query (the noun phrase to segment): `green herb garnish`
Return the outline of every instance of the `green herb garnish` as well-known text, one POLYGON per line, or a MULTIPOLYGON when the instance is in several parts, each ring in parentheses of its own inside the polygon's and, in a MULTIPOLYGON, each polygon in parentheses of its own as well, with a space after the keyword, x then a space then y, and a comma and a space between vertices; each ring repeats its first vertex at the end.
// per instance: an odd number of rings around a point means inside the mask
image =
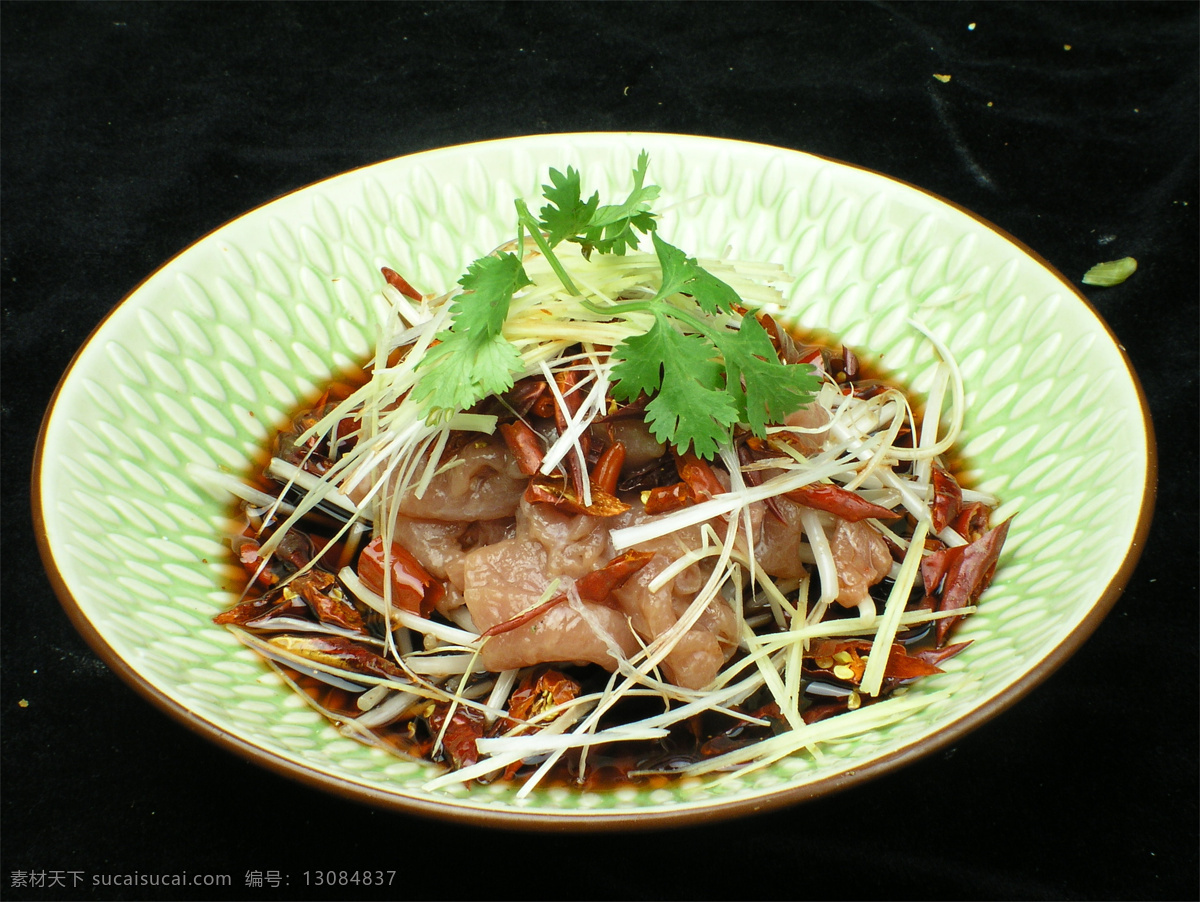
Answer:
POLYGON ((424 401, 429 410, 461 410, 469 408, 482 398, 509 390, 513 384, 513 375, 523 368, 517 348, 500 334, 514 293, 531 283, 518 256, 510 253, 501 253, 477 259, 459 281, 465 292, 457 296, 451 309, 453 327, 439 334, 440 343, 430 348, 420 366, 428 371, 436 365, 437 378, 424 378, 416 387, 418 399, 424 401))
MULTIPOLYGON (((626 324, 625 337, 612 348, 612 397, 629 402, 644 392, 652 398, 645 411, 652 433, 661 441, 710 459, 738 423, 765 437, 766 427, 809 403, 819 384, 808 365, 783 365, 764 329, 733 288, 658 235, 650 203, 659 195, 659 186, 645 184, 649 156, 643 151, 633 172, 633 187, 624 203, 602 206, 597 192, 585 200, 579 171, 550 169, 550 185, 543 185, 545 204, 535 219, 523 200, 515 200, 518 221, 517 248, 523 248, 527 230, 579 312, 626 324), (594 254, 623 256, 639 247, 639 235, 650 234, 662 277, 652 298, 612 301, 582 294, 554 250, 565 242, 577 244, 587 260, 594 254)), ((500 252, 476 260, 458 282, 464 291, 453 300, 450 329, 444 330, 417 369, 421 377, 413 393, 428 417, 465 410, 487 396, 506 392, 526 367, 519 349, 502 334, 514 296, 532 283, 521 256, 500 252)))
POLYGON ((543 186, 544 196, 549 204, 541 209, 541 227, 547 231, 551 248, 564 240, 580 244, 588 255, 593 248, 603 254, 610 253, 621 255, 639 246, 636 231, 646 235, 655 228, 654 214, 650 212, 650 203, 659 196, 659 186, 644 186, 649 157, 643 150, 633 173, 634 187, 623 204, 600 206, 598 191, 587 202, 581 201, 581 181, 579 173, 569 166, 565 175, 553 169, 549 170, 552 185, 543 186))
POLYGON ((758 437, 765 436, 765 427, 808 403, 820 384, 808 366, 783 366, 762 325, 751 315, 742 317, 738 330, 727 328, 710 317, 734 314, 740 299, 733 289, 654 234, 653 241, 662 269, 662 287, 653 299, 621 304, 610 312, 650 312, 655 322, 646 333, 629 338, 611 352, 615 360, 613 396, 618 400, 631 400, 643 392, 654 397, 645 410, 654 437, 685 450, 690 443, 700 457, 710 458, 735 424, 746 423, 758 437))

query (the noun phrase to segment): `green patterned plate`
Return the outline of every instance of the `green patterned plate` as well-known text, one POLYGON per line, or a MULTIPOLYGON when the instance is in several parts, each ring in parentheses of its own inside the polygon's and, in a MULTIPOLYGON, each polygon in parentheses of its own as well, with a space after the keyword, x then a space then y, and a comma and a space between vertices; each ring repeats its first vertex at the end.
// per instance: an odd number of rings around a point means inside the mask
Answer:
POLYGON ((1018 243, 960 208, 881 175, 802 153, 733 141, 653 134, 543 135, 448 148, 368 166, 289 194, 216 230, 162 266, 107 317, 76 356, 45 416, 36 465, 34 505, 43 557, 68 614, 104 660, 158 706, 211 739, 305 782, 392 808, 511 827, 595 829, 728 816, 795 802, 883 772, 952 741, 1019 698, 1066 659, 1103 618, 1128 578, 1149 525, 1154 485, 1153 437, 1144 399, 1130 365, 1097 313, 1065 280, 1018 243), (238 573, 223 542, 230 479, 247 472, 273 426, 329 377, 367 355, 380 265, 390 265, 426 292, 451 287, 468 262, 511 236, 513 197, 537 198, 548 168, 575 165, 603 196, 620 192, 641 149, 650 151, 652 179, 663 188, 661 230, 688 252, 783 264, 793 275, 790 313, 873 353, 918 392, 932 375, 935 351, 908 323, 916 318, 948 345, 962 366, 969 405, 964 447, 976 485, 1005 499, 997 519, 1018 511, 996 580, 959 635, 975 644, 913 692, 952 690, 948 698, 886 728, 825 747, 820 760, 800 754, 742 779, 594 792, 547 787, 519 799, 508 786, 425 790, 433 767, 398 759, 340 736, 210 617, 234 600, 238 573))

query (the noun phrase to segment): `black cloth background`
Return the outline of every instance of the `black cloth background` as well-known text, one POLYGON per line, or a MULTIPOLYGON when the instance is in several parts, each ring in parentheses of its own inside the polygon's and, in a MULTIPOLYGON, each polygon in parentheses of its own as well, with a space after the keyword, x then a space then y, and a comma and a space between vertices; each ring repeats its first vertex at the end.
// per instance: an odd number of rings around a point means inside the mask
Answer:
POLYGON ((0 7, 3 234, 3 857, 0 894, 9 899, 588 898, 1197 899, 1197 274, 1198 6, 1194 3, 633 4, 617 3, 170 4, 5 2, 0 7), (159 264, 223 222, 284 192, 362 164, 440 146, 522 134, 593 130, 681 132, 750 140, 828 155, 915 183, 972 210, 1019 238, 1074 281, 1097 262, 1132 254, 1141 266, 1126 284, 1085 291, 1129 353, 1148 394, 1161 447, 1158 509, 1150 541, 1122 599, 1079 653, 1017 705, 951 747, 880 779, 809 803, 731 822, 643 834, 556 835, 488 831, 367 808, 285 780, 217 748, 147 704, 96 658, 62 613, 38 559, 29 515, 29 472, 39 419, 66 364, 106 312, 159 264), (231 874, 228 889, 92 886, 102 874, 231 874), (393 887, 306 888, 304 870, 397 869, 393 887), (65 873, 67 886, 14 887, 16 873, 65 873), (246 872, 279 873, 288 886, 247 886, 246 872))

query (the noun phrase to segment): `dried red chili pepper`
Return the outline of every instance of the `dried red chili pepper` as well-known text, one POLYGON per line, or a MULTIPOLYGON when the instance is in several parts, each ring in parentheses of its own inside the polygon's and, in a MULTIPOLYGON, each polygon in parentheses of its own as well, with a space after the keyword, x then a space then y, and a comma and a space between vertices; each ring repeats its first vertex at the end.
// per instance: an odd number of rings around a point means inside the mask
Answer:
POLYGON ((576 582, 577 591, 583 600, 598 603, 605 603, 610 597, 612 592, 618 588, 635 573, 642 569, 654 556, 654 552, 630 550, 623 553, 609 561, 605 566, 590 572, 576 582))
POLYGON ((401 276, 395 271, 386 266, 381 268, 381 272, 388 284, 397 289, 400 293, 413 300, 421 300, 421 295, 401 276))
POLYGON ((407 674, 400 668, 385 658, 371 652, 353 640, 339 636, 293 635, 278 635, 268 640, 269 644, 311 661, 330 665, 356 673, 398 679, 408 679, 407 674))
MULTIPOLYGON (((581 684, 554 669, 527 674, 509 697, 509 716, 499 722, 497 732, 505 732, 534 718, 553 707, 576 698, 581 690, 581 684)), ((504 779, 513 779, 524 765, 524 761, 519 760, 509 764, 504 773, 504 779)), ((540 730, 543 724, 526 726, 526 734, 540 730)))
POLYGON ((918 656, 909 655, 902 645, 896 644, 892 646, 884 672, 884 679, 907 680, 943 672, 935 663, 918 656))
POLYGON ((565 419, 567 414, 574 415, 582 404, 582 395, 576 390, 579 380, 579 373, 571 368, 554 372, 554 380, 565 406, 566 410, 558 409, 557 416, 565 418, 559 424, 560 429, 565 429, 565 419))
POLYGON ((451 705, 446 702, 435 704, 426 718, 430 731, 436 736, 440 735, 443 754, 449 758, 452 769, 459 769, 477 763, 480 756, 475 742, 484 735, 485 722, 482 713, 475 709, 459 705, 446 723, 451 705))
POLYGON ((976 540, 988 530, 990 523, 991 508, 981 502, 972 502, 962 506, 961 511, 953 522, 953 529, 970 542, 976 540))
POLYGON ((804 722, 810 725, 840 714, 848 710, 848 698, 843 698, 834 701, 810 705, 801 712, 801 717, 804 722))
POLYGON ((945 546, 924 557, 921 563, 921 574, 926 596, 933 596, 942 583, 950 563, 962 553, 963 546, 945 546))
POLYGON ((548 384, 543 380, 543 391, 536 400, 531 408, 534 415, 543 418, 553 418, 557 409, 557 403, 552 392, 549 391, 548 384))
POLYGON ((567 600, 567 595, 560 593, 547 600, 529 608, 508 619, 495 624, 481 633, 481 637, 487 638, 509 632, 525 625, 567 600))
MULTIPOLYGON (((956 610, 973 604, 991 582, 1011 521, 1011 517, 967 545, 947 550, 958 553, 949 555, 941 585, 939 612, 956 610)), ((942 646, 951 628, 962 616, 941 618, 936 625, 937 645, 942 646)))
POLYGON ((498 425, 507 446, 512 453, 520 470, 524 475, 531 476, 538 472, 543 460, 544 454, 541 438, 527 423, 518 420, 508 423, 498 425))
POLYGON ((519 687, 512 692, 509 699, 508 709, 509 717, 516 721, 527 721, 537 717, 554 707, 578 697, 581 690, 581 684, 557 670, 547 670, 526 675, 519 687))
MULTIPOLYGON (((872 654, 873 644, 870 640, 859 639, 839 640, 817 640, 810 644, 809 654, 811 659, 810 672, 829 676, 846 683, 859 684, 866 667, 866 659, 859 653, 872 654)), ((923 657, 909 655, 906 648, 901 643, 893 643, 890 647, 883 675, 884 679, 906 680, 943 672, 934 662, 923 657)))
POLYGON ((934 465, 932 469, 932 482, 934 496, 931 512, 933 532, 938 534, 957 518, 961 509, 962 497, 961 488, 953 476, 944 468, 934 465))
POLYGON ((295 530, 289 530, 278 544, 272 557, 282 560, 297 570, 302 568, 312 560, 314 550, 312 540, 306 535, 295 530))
MULTIPOLYGON (((388 553, 391 575, 391 601, 396 607, 427 618, 444 594, 445 589, 442 583, 436 579, 403 547, 393 543, 388 553)), ((356 572, 365 585, 378 595, 384 596, 384 558, 383 539, 377 536, 360 552, 356 572)))
POLYGON ((871 641, 854 639, 848 640, 823 639, 810 642, 809 653, 805 660, 805 671, 815 676, 821 676, 856 685, 860 682, 866 667, 866 662, 859 653, 861 651, 869 653, 871 648, 871 641))
POLYGON ((295 578, 286 586, 298 593, 307 603, 318 620, 324 623, 330 623, 347 629, 361 631, 364 626, 361 614, 346 598, 332 573, 313 569, 295 578))
POLYGON ((270 620, 290 613, 302 616, 306 615, 310 609, 304 600, 293 593, 284 594, 282 589, 276 589, 256 598, 246 600, 214 616, 213 622, 222 625, 252 625, 264 624, 270 620))
POLYGON ((608 494, 612 495, 616 493, 619 480, 626 454, 626 448, 623 442, 615 441, 607 447, 596 462, 591 475, 592 484, 608 494))
MULTIPOLYGON (((519 417, 523 417, 534 410, 541 398, 548 394, 548 386, 544 379, 539 377, 520 380, 504 397, 508 404, 519 417)), ((541 416, 552 416, 552 410, 548 408, 545 414, 534 414, 541 416)))
POLYGON ((714 469, 706 462, 689 450, 681 455, 676 452, 676 464, 680 477, 689 487, 694 498, 698 501, 706 500, 716 495, 723 493, 727 490, 717 477, 714 469))
POLYGON ((830 355, 827 362, 827 371, 840 383, 851 381, 858 375, 859 365, 857 356, 852 349, 843 344, 840 355, 830 355))
MULTIPOLYGON (((560 436, 568 430, 568 415, 574 416, 582 404, 582 395, 574 389, 578 383, 579 375, 575 370, 563 370, 554 374, 555 383, 562 398, 562 406, 555 404, 552 411, 560 436)), ((578 454, 571 452, 566 455, 565 463, 573 484, 576 496, 582 496, 584 481, 589 478, 578 454)), ((585 460, 590 452, 590 435, 585 431, 578 436, 577 443, 585 460)))
POLYGON ((269 563, 263 567, 263 559, 260 552, 260 545, 257 540, 247 537, 241 537, 234 546, 234 550, 239 561, 247 574, 254 579, 256 583, 266 588, 270 588, 278 583, 282 577, 269 563))
POLYGON ((902 515, 888 508, 866 501, 855 493, 831 483, 815 483, 784 493, 784 497, 811 508, 831 513, 847 521, 854 522, 870 518, 881 519, 896 519, 902 515))
POLYGON ((971 644, 973 640, 967 641, 939 648, 922 648, 911 653, 910 657, 920 659, 933 665, 938 666, 961 652, 971 644))

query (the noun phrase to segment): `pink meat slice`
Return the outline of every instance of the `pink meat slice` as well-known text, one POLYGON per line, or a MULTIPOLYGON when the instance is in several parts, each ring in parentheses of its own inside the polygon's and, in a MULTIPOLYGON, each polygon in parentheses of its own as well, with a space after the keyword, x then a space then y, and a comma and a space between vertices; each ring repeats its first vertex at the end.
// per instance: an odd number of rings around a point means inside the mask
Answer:
POLYGON ((800 519, 803 506, 778 496, 755 528, 755 563, 762 571, 777 579, 801 579, 807 572, 799 555, 799 549, 803 533, 803 527, 800 519))
POLYGON ((813 403, 787 416, 784 421, 786 425, 812 431, 790 433, 791 441, 806 454, 815 454, 820 452, 828 436, 830 417, 826 408, 822 404, 813 403))
MULTIPOLYGON (((564 661, 587 661, 614 670, 613 647, 627 657, 674 626, 702 588, 709 571, 702 565, 692 565, 660 589, 651 592, 648 584, 677 557, 700 542, 699 526, 635 546, 656 553, 653 559, 605 603, 559 604, 520 627, 490 637, 482 650, 484 665, 493 670, 564 661)), ((515 537, 468 552, 463 559, 463 597, 477 627, 483 631, 520 615, 544 599, 547 587, 556 577, 565 585, 603 566, 616 555, 609 532, 650 519, 636 501, 630 512, 609 519, 564 513, 547 505, 522 502, 517 512, 515 537)), ((665 676, 676 685, 697 689, 711 681, 736 647, 736 616, 726 603, 718 601, 709 604, 661 663, 665 676)))
POLYGON ((847 608, 857 606, 868 599, 870 587, 881 581, 891 571, 892 559, 887 546, 882 537, 864 521, 850 522, 838 518, 830 540, 830 544, 838 575, 839 588, 837 602, 847 608))
MULTIPOLYGON (((441 462, 440 472, 434 477, 419 498, 410 488, 399 500, 399 512, 405 517, 458 523, 506 518, 514 515, 529 480, 520 471, 513 456, 499 436, 483 436, 470 442, 441 462)), ((370 485, 365 479, 349 496, 356 502, 361 501, 370 485)))
MULTIPOLYGON (((736 616, 728 604, 718 601, 707 605, 696 622, 682 635, 664 659, 661 666, 668 681, 683 688, 700 689, 713 680, 736 646, 736 616)), ((696 595, 695 591, 678 593, 673 581, 653 592, 649 584, 672 563, 665 554, 657 553, 647 565, 613 593, 629 616, 631 625, 643 639, 653 639, 672 629, 686 612, 696 595)))
POLYGON ((430 574, 445 581, 446 592, 436 605, 441 613, 446 614, 463 604, 463 573, 465 557, 473 549, 512 537, 515 531, 514 518, 468 522, 429 520, 397 517, 394 524, 393 540, 413 555, 430 574))
MULTIPOLYGON (((491 637, 483 644, 481 655, 484 667, 495 672, 547 662, 590 662, 612 670, 616 663, 609 648, 610 641, 625 657, 635 652, 637 643, 623 613, 599 604, 584 603, 585 616, 569 604, 563 602, 526 624, 491 637)), ((515 617, 539 602, 554 576, 549 572, 547 551, 543 545, 519 536, 476 549, 465 556, 464 564, 464 599, 476 625, 482 632, 515 617)))

